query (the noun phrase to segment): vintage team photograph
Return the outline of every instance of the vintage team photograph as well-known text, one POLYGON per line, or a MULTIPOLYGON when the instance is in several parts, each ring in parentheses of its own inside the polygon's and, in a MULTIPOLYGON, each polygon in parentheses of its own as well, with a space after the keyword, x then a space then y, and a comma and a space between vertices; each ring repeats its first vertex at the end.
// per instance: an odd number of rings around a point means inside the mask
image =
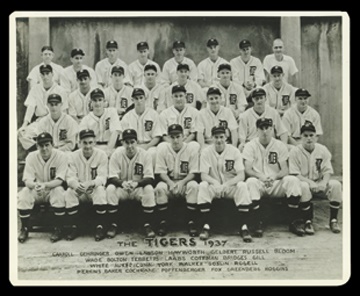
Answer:
POLYGON ((138 12, 106 13, 14 12, 10 17, 10 174, 9 217, 10 281, 14 286, 55 285, 343 285, 350 279, 349 84, 349 16, 343 12, 272 13, 266 12, 168 12, 138 12))

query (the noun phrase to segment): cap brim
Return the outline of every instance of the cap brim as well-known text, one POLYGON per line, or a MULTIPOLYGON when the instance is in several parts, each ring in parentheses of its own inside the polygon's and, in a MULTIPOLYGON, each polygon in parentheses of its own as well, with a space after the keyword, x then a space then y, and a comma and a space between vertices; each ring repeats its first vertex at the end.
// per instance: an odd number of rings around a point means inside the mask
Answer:
POLYGON ((167 134, 169 135, 174 135, 181 134, 184 132, 180 131, 176 130, 177 131, 172 131, 167 134))

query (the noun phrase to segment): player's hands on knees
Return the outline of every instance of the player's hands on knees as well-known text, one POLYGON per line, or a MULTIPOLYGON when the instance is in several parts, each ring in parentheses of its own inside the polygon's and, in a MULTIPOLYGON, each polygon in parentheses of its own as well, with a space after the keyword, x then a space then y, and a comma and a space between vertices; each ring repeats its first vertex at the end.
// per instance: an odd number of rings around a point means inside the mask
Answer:
POLYGON ((130 185, 130 181, 124 181, 122 184, 123 189, 128 190, 126 191, 131 191, 132 190, 130 185))
POLYGON ((176 183, 171 180, 168 182, 169 190, 172 194, 175 194, 176 189, 177 190, 176 186, 177 187, 176 183))
POLYGON ((43 195, 45 188, 45 187, 44 183, 37 183, 35 186, 35 190, 38 196, 39 196, 43 195))
POLYGON ((79 183, 78 187, 75 189, 75 192, 79 195, 81 195, 85 193, 86 192, 86 188, 83 183, 79 183))
POLYGON ((133 190, 138 187, 138 182, 134 181, 130 181, 132 182, 129 182, 129 186, 130 190, 133 190))
POLYGON ((178 193, 182 192, 183 188, 185 185, 186 184, 182 181, 180 181, 176 183, 174 190, 175 191, 174 194, 178 194, 178 193))
POLYGON ((311 191, 315 193, 319 192, 318 191, 318 184, 315 182, 311 180, 308 182, 308 183, 311 191))
POLYGON ((217 184, 219 185, 214 185, 215 193, 216 197, 223 197, 224 189, 224 185, 222 184, 217 184))
POLYGON ((318 183, 317 185, 317 189, 318 191, 316 192, 325 192, 327 185, 324 181, 322 181, 318 183))

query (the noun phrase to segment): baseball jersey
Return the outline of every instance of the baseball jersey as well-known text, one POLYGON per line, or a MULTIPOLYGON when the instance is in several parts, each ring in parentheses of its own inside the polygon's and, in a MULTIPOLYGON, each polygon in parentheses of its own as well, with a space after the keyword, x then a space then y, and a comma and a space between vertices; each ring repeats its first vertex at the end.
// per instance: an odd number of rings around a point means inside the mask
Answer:
POLYGON ((287 145, 279 140, 272 138, 269 144, 265 147, 260 143, 259 138, 256 138, 245 144, 244 149, 242 155, 244 159, 252 163, 252 168, 255 172, 264 174, 269 176, 273 176, 281 171, 279 163, 288 160, 289 156, 287 145))
POLYGON ((146 106, 152 108, 157 111, 160 112, 158 109, 158 108, 160 97, 165 97, 165 92, 166 90, 164 86, 158 83, 156 83, 154 87, 150 90, 145 84, 144 82, 138 86, 134 86, 137 87, 138 87, 144 90, 146 98, 146 106))
POLYGON ((138 144, 149 143, 154 137, 160 137, 163 135, 159 125, 158 119, 159 115, 154 109, 147 107, 144 112, 140 116, 136 113, 134 109, 125 114, 120 123, 120 128, 122 132, 126 129, 133 129, 137 132, 138 144))
POLYGON ((155 62, 149 59, 148 59, 145 65, 143 65, 137 60, 131 63, 128 68, 130 73, 130 77, 131 79, 132 85, 141 85, 144 80, 144 69, 146 65, 155 65, 157 69, 158 76, 157 77, 157 81, 159 81, 160 80, 161 70, 160 66, 155 62))
POLYGON ((212 137, 211 133, 211 129, 215 126, 223 126, 226 130, 226 134, 228 142, 231 136, 230 132, 238 129, 238 125, 232 112, 229 108, 221 106, 216 115, 211 110, 209 106, 207 107, 199 111, 198 119, 197 124, 198 122, 198 132, 204 134, 205 144, 212 137))
POLYGON ((198 71, 198 79, 200 80, 204 80, 205 84, 210 86, 211 85, 219 81, 218 74, 218 69, 219 65, 224 64, 228 64, 230 63, 226 60, 220 57, 214 62, 208 57, 200 62, 197 67, 198 71))
POLYGON ((197 68, 194 62, 190 59, 186 57, 184 57, 183 61, 180 63, 177 62, 174 57, 164 62, 161 78, 161 83, 166 85, 170 85, 171 84, 177 80, 177 66, 180 64, 186 64, 188 65, 190 70, 189 75, 189 79, 195 81, 195 83, 198 79, 198 77, 197 68))
POLYGON ((124 83, 129 82, 127 83, 131 83, 130 73, 129 72, 127 64, 125 62, 118 58, 115 62, 114 64, 111 64, 108 59, 109 58, 104 58, 97 63, 95 67, 95 72, 97 76, 97 79, 98 83, 103 83, 105 88, 112 84, 111 77, 111 70, 113 66, 120 66, 124 68, 124 83))
POLYGON ((274 108, 278 110, 285 110, 295 103, 295 88, 291 85, 287 83, 283 82, 282 86, 278 91, 271 82, 261 87, 265 90, 267 99, 266 102, 269 106, 274 108))
POLYGON ((123 181, 139 181, 145 178, 150 178, 154 179, 153 168, 152 163, 152 159, 148 152, 141 148, 137 146, 137 152, 133 158, 129 159, 126 155, 126 151, 124 147, 118 147, 112 155, 109 162, 109 178, 118 178, 123 181))
POLYGON ((92 111, 82 119, 79 125, 79 130, 89 129, 93 130, 96 136, 96 142, 109 142, 112 133, 119 130, 119 121, 117 113, 115 108, 105 108, 103 113, 101 117, 96 116, 92 111))
POLYGON ((88 181, 94 180, 96 187, 101 186, 105 186, 107 180, 108 172, 108 158, 106 153, 100 149, 93 147, 93 153, 89 159, 87 159, 84 157, 82 149, 77 150, 73 152, 69 155, 69 164, 68 171, 66 175, 66 180, 68 184, 72 188, 77 187, 78 182, 82 183, 88 181))
POLYGON ((324 174, 333 174, 333 170, 331 162, 331 154, 325 146, 315 142, 315 149, 310 153, 300 144, 292 149, 289 156, 289 173, 295 175, 300 175, 314 181, 322 180, 324 174))
POLYGON ((301 133, 300 131, 302 126, 306 122, 311 122, 315 126, 317 135, 322 135, 323 133, 320 116, 318 112, 313 108, 311 106, 307 106, 307 110, 303 113, 299 112, 295 104, 294 106, 286 110, 282 118, 285 127, 288 131, 290 136, 294 138, 301 138, 301 133))
POLYGON ((199 155, 200 145, 196 142, 184 143, 181 149, 177 152, 174 151, 170 143, 164 143, 166 142, 160 144, 157 148, 157 154, 156 161, 155 174, 166 174, 173 180, 181 180, 185 178, 188 174, 193 173, 191 174, 199 173, 199 155))
MULTIPOLYGON (((53 81, 59 85, 63 86, 66 89, 68 89, 68 82, 64 74, 64 69, 62 66, 52 62, 50 64, 53 70, 53 81)), ((41 84, 42 82, 40 70, 40 67, 46 63, 39 63, 41 64, 35 66, 30 72, 27 77, 27 80, 30 84, 30 88, 31 88, 37 84, 41 84)))
POLYGON ((187 137, 191 133, 197 132, 197 119, 199 111, 191 106, 185 106, 184 108, 180 113, 173 105, 160 113, 159 120, 162 135, 167 135, 167 131, 168 127, 172 124, 177 124, 181 125, 184 131, 184 136, 187 137))
POLYGON ((108 107, 112 107, 116 108, 117 112, 120 113, 122 112, 132 104, 132 100, 131 96, 133 91, 132 87, 125 85, 118 91, 111 85, 104 90, 105 100, 107 104, 108 107))
POLYGON ((69 115, 63 113, 60 117, 56 122, 52 119, 50 114, 44 117, 38 122, 37 129, 37 134, 44 132, 51 134, 53 138, 54 146, 56 148, 63 151, 71 151, 75 148, 76 140, 77 135, 79 131, 78 128, 78 123, 69 115))
POLYGON ((243 159, 241 155, 239 150, 235 147, 229 144, 225 144, 225 148, 223 152, 219 154, 215 149, 215 145, 212 145, 206 148, 201 152, 200 161, 200 173, 205 173, 218 181, 222 184, 231 179, 235 177, 239 172, 244 171, 243 159))
MULTIPOLYGON (((73 66, 72 65, 67 67, 64 70, 64 75, 68 81, 68 85, 69 89, 68 90, 70 93, 75 91, 75 90, 79 88, 79 84, 77 80, 77 72, 75 71, 73 66)), ((91 80, 89 85, 93 88, 94 88, 98 87, 97 78, 95 71, 90 67, 85 65, 82 65, 82 70, 86 70, 89 72, 91 80)))
POLYGON ((263 67, 261 62, 258 58, 251 56, 249 61, 245 64, 239 55, 238 57, 234 58, 230 61, 232 72, 232 80, 242 85, 247 81, 252 80, 256 83, 257 86, 261 86, 265 78, 263 67))
POLYGON ((265 105, 265 110, 260 116, 255 112, 253 106, 240 115, 239 128, 239 138, 242 144, 244 140, 247 142, 257 137, 257 132, 256 121, 260 118, 270 118, 273 120, 274 136, 277 138, 288 132, 282 121, 278 112, 273 108, 265 105))
MULTIPOLYGON (((54 82, 53 85, 46 91, 42 84, 37 84, 31 88, 27 97, 24 103, 26 107, 32 106, 35 107, 35 112, 35 116, 42 117, 48 114, 49 112, 47 105, 47 99, 50 94, 58 94, 61 96, 63 104, 62 106, 62 110, 65 111, 68 109, 68 96, 65 89, 54 82)), ((29 115, 27 111, 25 119, 30 122, 32 117, 34 114, 30 114, 29 115)))
POLYGON ((284 76, 283 79, 286 83, 287 82, 290 75, 293 75, 298 72, 294 59, 292 57, 285 55, 283 55, 283 59, 281 61, 277 61, 275 57, 275 54, 270 54, 265 57, 263 62, 263 66, 265 70, 269 73, 270 73, 272 67, 277 66, 281 66, 284 72, 284 76))
POLYGON ((53 148, 50 158, 45 162, 41 156, 39 151, 30 152, 26 158, 24 171, 22 180, 25 182, 27 181, 42 182, 48 182, 52 180, 59 179, 65 181, 68 164, 68 159, 65 153, 57 149, 53 148))
POLYGON ((86 95, 82 94, 79 88, 69 95, 69 108, 68 113, 75 118, 76 117, 79 119, 81 119, 86 115, 92 110, 91 103, 90 95, 93 89, 89 90, 86 95))

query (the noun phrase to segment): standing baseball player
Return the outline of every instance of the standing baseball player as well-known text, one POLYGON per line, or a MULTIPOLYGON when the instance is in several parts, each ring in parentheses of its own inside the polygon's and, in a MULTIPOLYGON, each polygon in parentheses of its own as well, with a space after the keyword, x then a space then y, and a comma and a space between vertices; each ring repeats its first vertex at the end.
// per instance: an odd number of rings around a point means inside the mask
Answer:
POLYGON ((72 226, 66 237, 67 240, 74 240, 78 235, 78 212, 80 202, 92 202, 95 213, 95 223, 96 229, 94 238, 96 242, 105 238, 105 234, 107 202, 105 187, 108 173, 108 158, 105 152, 95 147, 95 134, 93 130, 87 129, 79 131, 79 149, 71 153, 69 157, 69 167, 66 179, 68 186, 65 197, 66 205, 66 209, 68 217, 68 225, 72 226))
POLYGON ((295 234, 300 236, 304 235, 304 231, 299 206, 301 202, 301 190, 300 181, 294 176, 289 176, 288 161, 289 155, 287 146, 283 143, 272 136, 273 132, 273 120, 270 118, 259 118, 256 122, 258 136, 245 145, 243 153, 243 157, 245 161, 245 172, 248 177, 246 182, 250 195, 252 201, 251 212, 254 229, 254 235, 260 237, 263 235, 262 218, 259 210, 262 197, 267 196, 271 198, 277 198, 286 197, 288 206, 287 210, 289 226, 289 230, 295 234))
POLYGON ((124 80, 125 84, 131 85, 131 80, 130 75, 127 64, 118 57, 119 53, 118 44, 115 40, 111 40, 106 43, 106 55, 107 57, 99 61, 95 66, 95 71, 97 76, 97 80, 99 85, 104 88, 108 87, 111 83, 111 68, 114 66, 121 66, 124 70, 124 76, 125 76, 124 80))
POLYGON ((207 45, 208 57, 200 62, 197 67, 198 71, 198 82, 202 88, 208 89, 210 86, 219 81, 218 73, 218 69, 219 65, 228 63, 230 63, 221 57, 219 57, 219 53, 220 47, 218 40, 214 38, 212 38, 207 41, 206 47, 207 45))
POLYGON ((133 86, 137 86, 142 84, 144 80, 144 70, 145 66, 149 65, 153 65, 155 66, 157 71, 156 72, 160 74, 161 73, 161 69, 159 65, 155 62, 149 59, 149 52, 150 54, 149 46, 147 42, 138 42, 137 47, 138 59, 130 64, 129 65, 129 69, 131 80, 133 86))
POLYGON ((211 132, 214 139, 214 144, 206 148, 201 152, 200 163, 201 182, 199 186, 198 199, 198 206, 200 210, 202 223, 203 227, 200 236, 200 240, 207 240, 210 235, 209 212, 210 214, 212 200, 215 198, 228 198, 233 199, 239 213, 238 219, 239 219, 240 232, 244 242, 251 242, 252 238, 248 229, 248 217, 251 201, 245 181, 245 175, 243 159, 238 149, 226 143, 226 136, 224 127, 219 126, 213 127, 211 132))
POLYGON ((63 152, 53 148, 53 140, 51 135, 47 133, 40 133, 36 139, 37 151, 32 152, 27 156, 24 170, 23 179, 25 186, 18 194, 18 207, 21 224, 21 229, 18 238, 19 242, 23 243, 28 239, 30 228, 30 216, 35 203, 49 203, 54 210, 54 231, 50 238, 51 242, 56 242, 62 238, 62 228, 64 223, 65 207, 64 188, 61 186, 65 180, 68 162, 68 158, 63 152))
POLYGON ((228 108, 221 105, 221 92, 219 88, 214 87, 210 87, 207 92, 207 107, 199 111, 198 124, 197 141, 200 145, 202 149, 209 145, 213 145, 214 139, 211 133, 212 128, 216 126, 220 126, 224 127, 226 134, 226 143, 231 144, 236 147, 238 146, 238 125, 236 121, 232 111, 228 108))
POLYGON ((115 237, 118 228, 117 221, 118 203, 127 199, 135 199, 141 201, 143 212, 143 222, 146 238, 155 238, 155 233, 152 228, 154 210, 156 205, 155 200, 154 189, 152 185, 154 178, 151 160, 147 151, 137 146, 137 134, 135 130, 131 129, 125 129, 122 134, 123 142, 123 146, 117 148, 111 157, 109 163, 109 176, 108 185, 106 190, 107 194, 109 209, 108 209, 110 225, 107 233, 107 237, 111 238, 115 237))
POLYGON ((329 225, 332 232, 337 234, 341 231, 338 222, 338 213, 342 200, 341 184, 338 180, 330 180, 333 170, 331 163, 331 154, 327 148, 323 145, 316 143, 317 139, 316 127, 311 122, 306 122, 301 128, 301 143, 291 150, 289 158, 289 170, 290 174, 294 175, 301 181, 302 199, 300 206, 304 213, 305 227, 304 232, 311 235, 315 233, 312 223, 312 209, 311 200, 313 196, 320 196, 325 194, 330 202, 330 216, 329 225))
POLYGON ((301 134, 300 130, 302 126, 306 123, 310 122, 315 126, 317 135, 318 137, 323 134, 320 115, 315 109, 308 105, 309 103, 309 97, 312 95, 306 89, 300 88, 295 91, 295 101, 296 103, 294 107, 287 110, 284 114, 282 120, 289 134, 289 144, 293 145, 297 145, 301 143, 301 134))
POLYGON ((189 75, 189 79, 197 82, 198 77, 197 68, 193 60, 189 59, 190 58, 185 57, 186 49, 184 41, 174 41, 172 52, 173 50, 174 57, 168 60, 164 63, 161 78, 161 82, 166 87, 170 85, 177 80, 177 74, 176 76, 177 69, 178 64, 188 64, 190 71, 189 75))
POLYGON ((115 108, 105 108, 104 93, 101 89, 97 88, 92 91, 90 95, 91 101, 92 111, 82 119, 79 125, 79 130, 83 130, 90 129, 94 131, 96 143, 96 147, 104 150, 109 157, 114 150, 120 129, 118 116, 115 108))
POLYGON ((167 233, 168 209, 169 200, 173 198, 186 198, 188 231, 190 236, 196 236, 197 232, 196 223, 198 184, 195 180, 195 176, 199 173, 199 153, 200 147, 197 142, 184 143, 184 135, 182 126, 178 124, 171 124, 168 129, 168 135, 170 139, 171 143, 162 143, 158 146, 156 162, 155 174, 159 174, 160 180, 155 189, 156 202, 158 210, 159 224, 158 235, 163 236, 167 233))
POLYGON ((268 118, 272 119, 273 126, 271 130, 274 134, 274 137, 281 140, 283 143, 287 144, 288 138, 288 133, 282 121, 278 112, 273 108, 267 105, 266 104, 266 93, 264 89, 260 88, 256 88, 251 94, 252 100, 254 105, 241 114, 239 124, 239 148, 242 153, 244 146, 246 142, 248 142, 257 137, 257 130, 256 123, 258 119, 263 118, 268 118))

